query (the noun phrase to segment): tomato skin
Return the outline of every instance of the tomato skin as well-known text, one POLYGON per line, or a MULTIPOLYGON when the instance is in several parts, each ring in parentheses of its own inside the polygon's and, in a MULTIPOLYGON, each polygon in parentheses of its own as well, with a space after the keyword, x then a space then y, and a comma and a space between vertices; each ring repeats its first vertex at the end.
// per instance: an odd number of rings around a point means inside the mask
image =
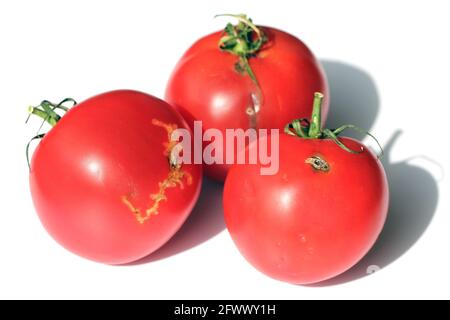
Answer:
MULTIPOLYGON (((252 126, 251 120, 246 112, 249 106, 254 105, 252 98, 259 91, 248 75, 238 73, 235 69, 235 64, 238 60, 237 56, 227 52, 223 52, 217 47, 223 32, 216 32, 199 40, 186 52, 178 63, 168 83, 166 94, 166 100, 180 110, 185 119, 203 121, 203 129, 216 128, 223 132, 227 128, 241 128, 246 129, 252 126)), ((282 128, 294 118, 310 117, 314 92, 322 92, 326 98, 322 106, 322 115, 324 123, 328 112, 328 87, 325 75, 320 64, 303 42, 288 33, 269 27, 261 27, 269 40, 256 56, 249 59, 250 65, 257 78, 262 94, 260 109, 256 121, 256 128, 282 128)), ((215 179, 223 181, 230 166, 225 164, 214 164, 205 166, 206 174, 215 179)))
MULTIPOLYGON (((357 263, 372 247, 381 231, 386 218, 388 205, 388 187, 385 173, 380 162, 366 147, 361 154, 352 154, 343 150, 331 140, 307 140, 286 135, 280 135, 280 166, 277 174, 270 176, 260 176, 260 165, 234 165, 228 174, 224 189, 224 210, 227 227, 236 245, 245 258, 257 269, 269 276, 282 281, 298 284, 308 284, 323 281, 342 273, 357 263), (319 155, 329 163, 331 169, 327 172, 315 171, 304 159, 319 155)), ((349 147, 357 151, 362 145, 358 142, 348 138, 339 138, 349 147)), ((253 143, 250 148, 256 147, 253 143)))
POLYGON ((123 201, 125 195, 135 207, 144 210, 153 203, 149 195, 158 193, 158 184, 166 178, 169 172, 168 160, 163 143, 168 141, 167 131, 151 123, 153 118, 163 122, 175 124, 179 127, 188 127, 184 121, 173 108, 161 100, 136 91, 121 90, 98 95, 72 108, 50 131, 36 148, 31 163, 30 184, 33 201, 37 212, 45 228, 54 239, 69 250, 88 259, 109 264, 122 264, 137 260, 153 252, 166 242, 180 227, 191 211, 198 197, 202 180, 201 165, 183 165, 182 170, 193 179, 189 185, 184 178, 184 189, 178 186, 165 189, 166 200, 159 203, 158 214, 141 224, 123 201))

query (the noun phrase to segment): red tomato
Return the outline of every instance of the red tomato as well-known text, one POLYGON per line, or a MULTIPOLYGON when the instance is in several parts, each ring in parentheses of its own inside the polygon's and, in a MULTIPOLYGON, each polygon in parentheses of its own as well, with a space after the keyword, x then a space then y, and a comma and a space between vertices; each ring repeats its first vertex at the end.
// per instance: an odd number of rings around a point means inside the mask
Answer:
POLYGON ((172 145, 168 143, 168 135, 175 127, 187 127, 184 121, 166 102, 136 91, 115 91, 96 96, 70 109, 43 139, 36 149, 31 162, 30 185, 35 208, 44 226, 53 238, 67 249, 83 257, 108 264, 122 264, 137 260, 151 253, 163 245, 180 227, 191 211, 198 197, 202 178, 200 165, 169 165, 168 154, 172 145))
MULTIPOLYGON (((216 128, 223 132, 227 128, 282 128, 294 118, 309 116, 311 112, 312 96, 315 91, 321 91, 328 97, 328 87, 322 67, 305 44, 295 37, 285 32, 269 27, 256 27, 246 17, 247 30, 240 15, 241 23, 234 28, 244 29, 254 40, 247 45, 254 45, 257 40, 254 30, 248 27, 248 23, 257 28, 265 40, 259 49, 245 56, 255 77, 256 83, 242 67, 242 55, 239 56, 239 48, 229 46, 224 49, 228 34, 223 32, 216 32, 199 40, 186 52, 178 63, 168 83, 165 99, 180 110, 186 120, 203 120, 203 129, 216 128), (219 47, 220 41, 222 45, 222 51, 219 47)), ((206 175, 223 181, 230 166, 226 164, 214 164, 205 166, 206 175)), ((324 101, 323 110, 325 120, 329 102, 324 101)))
MULTIPOLYGON (((276 279, 297 284, 306 284, 318 282, 335 276, 347 270, 359 261, 373 245, 381 231, 386 218, 388 203, 388 187, 385 173, 380 162, 371 151, 358 142, 349 138, 339 138, 343 144, 353 150, 364 150, 358 154, 347 152, 330 139, 307 139, 281 134, 279 142, 279 171, 274 175, 260 175, 261 164, 234 165, 227 176, 224 189, 224 210, 227 227, 236 245, 245 258, 260 271, 276 279)), ((261 138, 259 143, 270 143, 267 138, 261 138)), ((247 150, 255 148, 257 144, 251 144, 247 150)))

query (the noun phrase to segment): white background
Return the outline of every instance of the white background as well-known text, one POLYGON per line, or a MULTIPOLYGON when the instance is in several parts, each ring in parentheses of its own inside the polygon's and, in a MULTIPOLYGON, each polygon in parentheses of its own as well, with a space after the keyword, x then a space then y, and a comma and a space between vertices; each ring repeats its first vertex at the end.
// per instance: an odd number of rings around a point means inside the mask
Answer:
POLYGON ((266 298, 308 299, 313 298, 450 298, 450 253, 449 183, 443 172, 449 162, 448 120, 449 110, 450 7, 447 1, 197 1, 16 1, 0 1, 0 91, 1 129, 0 204, 0 298, 266 298), (274 26, 290 32, 304 40, 323 62, 330 78, 332 99, 331 124, 354 123, 371 130, 384 145, 399 131, 403 132, 389 150, 384 162, 390 179, 392 199, 388 223, 380 241, 366 259, 344 275, 320 286, 302 287, 274 281, 254 270, 239 254, 223 226, 220 186, 208 181, 199 204, 188 223, 172 241, 144 263, 132 266, 112 267, 84 260, 64 250, 49 237, 38 221, 30 197, 24 147, 37 128, 35 122, 25 127, 26 107, 45 99, 57 100, 68 96, 83 100, 95 94, 118 88, 138 89, 162 97, 169 74, 182 53, 199 37, 223 27, 227 19, 212 19, 216 13, 247 13, 259 24, 274 26), (367 277, 366 270, 370 265, 379 265, 381 270, 367 277))

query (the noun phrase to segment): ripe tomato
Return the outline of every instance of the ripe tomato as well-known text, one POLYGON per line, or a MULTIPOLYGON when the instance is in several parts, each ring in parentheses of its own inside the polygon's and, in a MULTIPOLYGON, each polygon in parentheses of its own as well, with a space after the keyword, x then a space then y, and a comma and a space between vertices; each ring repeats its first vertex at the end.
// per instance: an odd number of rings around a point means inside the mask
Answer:
MULTIPOLYGON (((35 150, 31 163, 30 182, 31 191, 36 210, 44 226, 53 238, 67 249, 83 257, 108 264, 122 264, 137 260, 153 252, 165 243, 180 227, 191 211, 198 197, 202 178, 200 165, 170 164, 168 158, 172 144, 168 143, 170 132, 177 127, 186 127, 185 123, 175 110, 161 100, 139 92, 122 90, 98 95, 72 108, 63 116, 43 139, 35 150)), ((39 113, 38 108, 34 108, 33 114, 39 113)))
MULTIPOLYGON (((216 128, 223 132, 228 128, 282 128, 294 118, 309 116, 311 112, 312 98, 314 91, 321 91, 328 97, 328 87, 322 67, 305 44, 295 37, 285 32, 269 27, 257 27, 244 16, 236 16, 240 22, 237 26, 228 25, 224 32, 215 32, 197 41, 182 57, 172 74, 167 86, 166 100, 180 110, 186 120, 203 120, 203 129, 216 128)), ((208 176, 223 181, 230 166, 226 164, 205 165, 205 171, 208 176)), ((324 121, 328 110, 328 101, 324 101, 323 109, 324 121)))
MULTIPOLYGON (((381 231, 386 218, 388 203, 388 188, 385 173, 380 162, 372 152, 360 143, 350 138, 338 138, 344 147, 353 150, 363 150, 357 154, 345 150, 328 137, 304 139, 294 136, 282 134, 279 141, 279 172, 274 175, 260 175, 261 164, 234 165, 227 176, 224 189, 224 210, 227 227, 235 243, 242 254, 251 264, 262 272, 276 279, 297 284, 305 284, 317 282, 333 277, 347 270, 359 261, 373 245, 381 231)), ((269 139, 262 137, 260 143, 270 143, 269 139)), ((256 148, 256 144, 251 144, 246 151, 256 148)))

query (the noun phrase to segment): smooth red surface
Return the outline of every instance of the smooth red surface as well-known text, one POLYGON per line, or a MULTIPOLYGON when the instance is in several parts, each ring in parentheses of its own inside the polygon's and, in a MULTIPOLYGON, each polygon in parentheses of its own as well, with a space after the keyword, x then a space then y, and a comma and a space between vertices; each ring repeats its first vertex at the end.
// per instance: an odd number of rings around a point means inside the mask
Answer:
MULTIPOLYGON (((166 100, 179 109, 186 120, 203 120, 203 129, 216 128, 223 131, 227 128, 248 128, 251 122, 245 110, 252 104, 251 95, 258 91, 248 75, 239 74, 234 67, 238 60, 237 56, 220 50, 217 46, 223 32, 216 32, 197 41, 183 56, 177 65, 168 83, 166 94, 166 100)), ((289 34, 272 28, 262 27, 269 40, 255 58, 250 58, 250 64, 261 87, 262 99, 257 121, 257 128, 282 128, 293 119, 311 116, 314 92, 320 91, 328 98, 328 87, 324 73, 319 63, 308 48, 300 40, 289 34)), ((224 180, 230 165, 213 164, 205 166, 206 174, 218 180, 224 180)), ((325 121, 328 110, 328 99, 323 104, 323 121, 325 121)))
MULTIPOLYGON (((280 138, 280 168, 278 174, 271 176, 260 176, 260 165, 234 165, 230 171, 225 184, 224 193, 224 210, 227 227, 234 241, 242 254, 251 264, 262 272, 276 279, 297 284, 315 283, 335 276, 347 270, 359 261, 373 245, 382 229, 386 218, 388 205, 388 186, 384 170, 379 160, 366 148, 363 153, 357 155, 346 152, 340 148, 331 140, 306 140, 282 134, 280 138), (320 155, 332 166, 329 172, 317 172, 304 160, 314 155, 320 155)), ((347 138, 342 138, 343 143, 357 151, 361 147, 360 143, 347 138)))
POLYGON ((89 259, 110 264, 122 264, 137 260, 153 252, 166 242, 180 227, 191 211, 198 197, 202 178, 200 165, 183 165, 183 170, 192 175, 192 184, 166 189, 167 201, 161 202, 159 213, 143 224, 138 223, 134 215, 121 200, 122 195, 130 195, 135 206, 144 211, 151 203, 150 195, 158 192, 158 184, 167 177, 169 170, 168 161, 163 143, 168 141, 167 131, 152 124, 152 118, 186 127, 184 120, 166 102, 136 91, 115 91, 96 96, 72 108, 46 136, 40 143, 34 153, 31 164, 30 185, 35 207, 44 226, 53 238, 72 252, 89 259))

